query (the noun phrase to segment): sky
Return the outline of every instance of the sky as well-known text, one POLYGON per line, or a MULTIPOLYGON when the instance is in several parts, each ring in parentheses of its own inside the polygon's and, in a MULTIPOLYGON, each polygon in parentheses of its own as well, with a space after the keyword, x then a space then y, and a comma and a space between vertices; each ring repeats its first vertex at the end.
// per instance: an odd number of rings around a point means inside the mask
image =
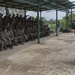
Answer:
MULTIPOLYGON (((48 11, 44 11, 40 14, 43 14, 41 16, 45 18, 46 18, 46 20, 54 19, 55 21, 56 17, 56 11, 54 10, 50 11, 52 10, 48 11)), ((64 12, 60 12, 59 10, 58 15, 58 19, 60 19, 58 20, 63 19, 64 16, 66 16, 66 13, 64 12)), ((37 13, 32 11, 28 11, 27 14, 28 15, 36 17, 37 15, 37 13)))
POLYGON ((75 0, 68 0, 72 2, 75 1, 75 0))
MULTIPOLYGON (((48 11, 46 11, 42 12, 42 17, 45 17, 46 19, 47 20, 54 19, 55 21, 56 17, 56 11, 54 10, 50 11, 52 10, 48 11)), ((59 21, 61 18, 62 20, 65 15, 66 17, 66 13, 64 12, 60 12, 59 10, 58 15, 59 13, 58 17, 59 21)), ((34 17, 38 14, 35 12, 29 11, 28 10, 27 15, 34 16, 34 17)), ((68 0, 72 2, 73 1, 75 1, 75 0, 68 0)))

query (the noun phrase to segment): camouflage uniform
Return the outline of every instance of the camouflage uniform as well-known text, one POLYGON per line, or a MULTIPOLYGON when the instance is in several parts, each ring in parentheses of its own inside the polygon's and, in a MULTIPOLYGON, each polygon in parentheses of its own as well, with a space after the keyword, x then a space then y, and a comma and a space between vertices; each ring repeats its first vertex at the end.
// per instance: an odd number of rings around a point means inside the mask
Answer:
POLYGON ((9 31, 9 36, 11 41, 13 45, 16 43, 14 38, 14 34, 11 28, 9 31))
POLYGON ((14 30, 13 34, 14 32, 14 43, 15 41, 14 45, 18 45, 18 37, 17 30, 14 30))
POLYGON ((22 31, 21 29, 18 29, 17 33, 18 37, 18 43, 23 43, 22 31))
POLYGON ((13 46, 12 42, 10 38, 10 33, 6 31, 6 28, 4 32, 4 36, 6 40, 6 42, 8 47, 12 48, 13 46))
POLYGON ((0 35, 1 33, 1 39, 3 42, 3 46, 6 50, 7 49, 7 45, 8 45, 7 41, 6 36, 3 31, 2 33, 1 31, 0 35))
POLYGON ((26 34, 24 29, 22 29, 22 37, 25 42, 27 41, 28 43, 28 36, 26 34))
POLYGON ((4 41, 3 43, 1 36, 1 31, 0 33, 0 51, 3 50, 4 45, 4 41))

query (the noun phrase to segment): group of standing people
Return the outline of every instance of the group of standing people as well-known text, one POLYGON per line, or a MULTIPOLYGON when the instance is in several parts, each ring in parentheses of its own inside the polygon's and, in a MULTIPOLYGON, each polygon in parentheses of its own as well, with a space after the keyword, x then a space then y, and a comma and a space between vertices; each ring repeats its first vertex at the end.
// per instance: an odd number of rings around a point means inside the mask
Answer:
MULTIPOLYGON (((19 16, 17 13, 16 17, 14 13, 12 17, 10 14, 6 14, 3 18, 1 14, 0 17, 0 50, 4 50, 2 49, 7 50, 7 48, 11 48, 12 49, 14 45, 23 44, 25 43, 23 42, 28 42, 29 40, 33 40, 37 39, 38 36, 37 31, 38 31, 37 28, 38 30, 37 21, 36 20, 32 20, 32 18, 31 17, 27 18, 27 16, 22 17, 22 15, 19 16)), ((48 36, 50 31, 48 25, 43 25, 43 23, 44 22, 40 21, 40 37, 43 37, 48 36)))

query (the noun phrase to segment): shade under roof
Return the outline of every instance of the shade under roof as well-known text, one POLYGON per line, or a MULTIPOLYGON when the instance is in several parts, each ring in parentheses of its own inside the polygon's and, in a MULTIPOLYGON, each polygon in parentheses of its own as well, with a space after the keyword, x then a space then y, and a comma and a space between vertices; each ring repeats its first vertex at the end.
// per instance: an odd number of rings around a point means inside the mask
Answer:
POLYGON ((68 0, 0 0, 0 6, 14 8, 23 9, 30 10, 37 11, 37 6, 39 6, 41 11, 55 9, 60 9, 58 10, 62 9, 63 9, 63 10, 67 8, 71 8, 74 7, 74 4, 68 0))

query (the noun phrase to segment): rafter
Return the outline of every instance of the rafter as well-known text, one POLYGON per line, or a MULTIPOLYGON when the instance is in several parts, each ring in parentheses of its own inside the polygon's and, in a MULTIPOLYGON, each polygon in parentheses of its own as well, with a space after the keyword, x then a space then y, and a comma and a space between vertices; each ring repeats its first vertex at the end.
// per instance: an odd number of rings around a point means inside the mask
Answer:
POLYGON ((35 12, 37 10, 37 6, 39 6, 42 12, 43 10, 49 10, 49 9, 66 9, 67 8, 69 9, 75 6, 75 4, 73 4, 75 1, 74 2, 71 2, 67 0, 0 0, 0 6, 5 6, 6 7, 6 6, 13 7, 14 6, 14 8, 18 7, 18 8, 21 8, 23 9, 29 6, 29 8, 27 8, 28 10, 33 10, 34 11, 34 8, 35 8, 35 12), (33 7, 35 7, 33 8, 33 7), (4 5, 5 4, 5 5, 4 5), (30 8, 31 7, 31 8, 30 8))

